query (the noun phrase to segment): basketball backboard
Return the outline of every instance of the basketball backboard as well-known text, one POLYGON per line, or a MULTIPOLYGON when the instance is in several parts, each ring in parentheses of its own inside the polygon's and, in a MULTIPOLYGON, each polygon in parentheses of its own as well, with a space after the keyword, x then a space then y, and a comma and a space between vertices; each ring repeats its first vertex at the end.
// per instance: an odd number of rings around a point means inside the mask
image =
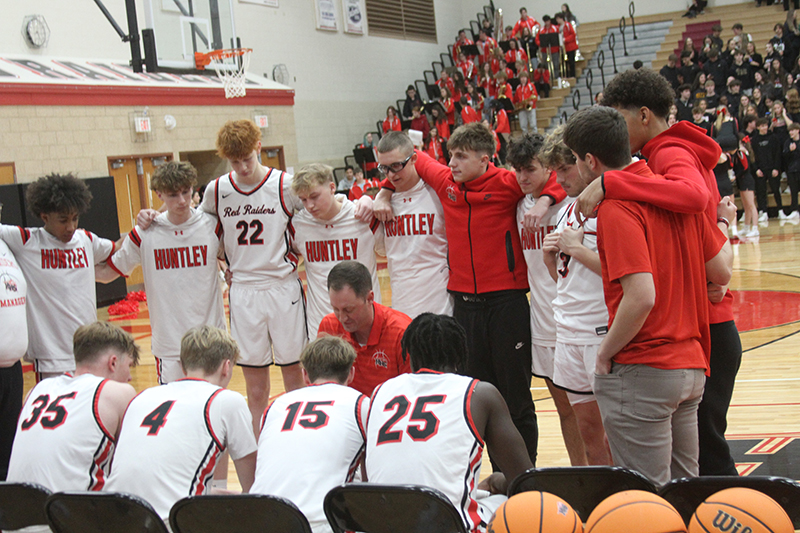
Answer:
POLYGON ((145 29, 151 29, 155 40, 158 68, 185 70, 195 70, 195 52, 207 52, 214 50, 235 48, 239 47, 236 37, 232 0, 144 0, 145 29))

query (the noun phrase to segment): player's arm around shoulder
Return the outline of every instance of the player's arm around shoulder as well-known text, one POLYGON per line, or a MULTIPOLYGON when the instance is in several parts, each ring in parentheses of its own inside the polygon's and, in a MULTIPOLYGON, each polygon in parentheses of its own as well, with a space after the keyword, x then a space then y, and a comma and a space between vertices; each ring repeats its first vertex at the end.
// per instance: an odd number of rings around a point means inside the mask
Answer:
POLYGON ((135 389, 128 383, 123 383, 111 380, 107 380, 103 386, 98 401, 98 414, 103 425, 109 433, 115 437, 118 437, 121 429, 122 422, 126 409, 130 402, 136 395, 135 389))
POLYGON ((505 494, 509 483, 521 473, 533 467, 523 439, 513 423, 506 403, 497 388, 486 382, 477 382, 471 400, 471 406, 472 418, 476 428, 483 438, 486 444, 492 451, 493 459, 501 469, 502 475, 493 474, 483 488, 493 493, 505 494))

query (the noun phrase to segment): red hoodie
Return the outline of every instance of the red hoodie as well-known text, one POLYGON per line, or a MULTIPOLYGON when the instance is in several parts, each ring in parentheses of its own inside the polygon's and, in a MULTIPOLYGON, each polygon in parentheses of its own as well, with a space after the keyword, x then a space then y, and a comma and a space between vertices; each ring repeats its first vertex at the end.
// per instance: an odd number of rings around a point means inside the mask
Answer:
MULTIPOLYGON (((602 178, 606 198, 644 202, 672 211, 682 213, 700 213, 705 212, 715 225, 717 218, 717 208, 720 198, 713 170, 719 159, 721 152, 719 145, 706 134, 705 130, 687 121, 681 121, 652 139, 642 148, 642 152, 653 172, 664 176, 665 180, 656 180, 646 177, 638 177, 613 171, 606 172, 602 178)), ((715 324, 733 320, 732 295, 729 290, 721 303, 710 305, 710 323, 715 324)))
MULTIPOLYGON (((449 254, 450 275, 448 290, 461 293, 482 294, 499 291, 528 289, 527 268, 522 251, 516 224, 516 205, 524 195, 517 182, 514 172, 496 167, 490 163, 486 172, 482 176, 465 183, 455 183, 450 168, 435 161, 425 153, 417 151, 418 156, 415 168, 422 179, 436 191, 443 207, 449 254)), ((567 196, 564 190, 556 183, 554 174, 545 186, 542 195, 550 196, 556 204, 567 196)), ((384 179, 383 186, 392 189, 391 183, 384 179)))

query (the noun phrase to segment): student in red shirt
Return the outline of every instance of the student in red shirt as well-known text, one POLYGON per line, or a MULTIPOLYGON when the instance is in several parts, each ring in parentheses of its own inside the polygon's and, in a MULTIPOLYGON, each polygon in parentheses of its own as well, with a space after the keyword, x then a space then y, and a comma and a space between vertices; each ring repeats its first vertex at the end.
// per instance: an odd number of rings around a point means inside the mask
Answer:
MULTIPOLYGON (((645 203, 608 199, 600 205, 598 212, 598 246, 601 262, 605 300, 609 311, 609 329, 598 351, 594 391, 602 416, 615 464, 638 470, 660 487, 671 479, 699 476, 697 407, 702 397, 710 350, 709 321, 706 288, 707 281, 723 285, 729 282, 732 270, 732 251, 725 233, 703 214, 680 214, 645 203), (635 398, 635 408, 626 407, 627 398, 635 398)), ((564 142, 575 153, 581 179, 591 181, 613 169, 621 180, 631 175, 640 180, 659 181, 643 160, 631 163, 627 126, 624 116, 612 108, 596 106, 579 111, 571 117, 564 132, 564 142)), ((726 206, 728 216, 735 216, 735 208, 730 202, 726 206)))
POLYGON ((533 73, 533 79, 534 85, 538 93, 542 95, 545 98, 549 98, 551 86, 550 85, 550 73, 545 62, 539 62, 533 73))
POLYGON ((493 130, 497 135, 500 141, 500 148, 498 151, 498 157, 500 160, 501 164, 505 164, 505 157, 507 145, 510 140, 511 134, 510 125, 507 113, 504 108, 503 102, 498 98, 494 103, 495 112, 494 121, 494 126, 493 130))
POLYGON ((447 89, 440 89, 441 96, 440 103, 444 110, 449 125, 449 129, 454 129, 455 121, 455 109, 453 100, 451 97, 451 95, 447 89))
MULTIPOLYGON (((613 172, 606 173, 601 183, 591 183, 578 198, 579 210, 586 216, 605 198, 645 202, 680 213, 704 213, 712 221, 717 221, 720 198, 713 170, 720 158, 720 146, 700 128, 688 121, 681 121, 670 128, 666 123, 674 92, 665 77, 649 69, 632 69, 616 76, 604 89, 603 103, 620 111, 628 122, 631 153, 642 152, 651 168, 666 179, 655 183, 649 179, 620 178, 613 172)), ((727 287, 711 283, 708 287, 711 341, 710 372, 698 413, 700 436, 700 475, 739 475, 724 436, 727 425, 726 417, 742 355, 741 341, 733 318, 733 297, 727 287)), ((723 222, 728 225, 732 220, 728 219, 723 222)))
POLYGON ((472 107, 471 108, 470 102, 467 96, 462 96, 461 101, 461 105, 462 109, 461 114, 463 124, 467 124, 480 121, 480 117, 477 111, 472 107))
POLYGON ((563 39, 563 44, 566 55, 566 77, 575 77, 575 58, 578 47, 577 36, 576 31, 571 22, 565 20, 565 16, 561 11, 555 15, 556 24, 559 26, 563 39))
POLYGON ((476 74, 474 62, 468 59, 464 53, 459 53, 459 59, 456 66, 461 72, 466 80, 472 80, 476 74))
POLYGON ((432 122, 431 127, 437 129, 440 137, 446 140, 450 138, 450 129, 448 119, 440 103, 434 103, 430 109, 432 122))
MULTIPOLYGON (((453 132, 448 147, 451 157, 449 167, 439 164, 426 155, 418 152, 415 167, 421 178, 432 187, 441 201, 444 213, 447 238, 450 248, 459 252, 450 254, 450 275, 448 290, 454 297, 454 317, 467 333, 469 347, 466 374, 495 384, 505 399, 514 422, 524 439, 531 459, 535 463, 538 434, 535 412, 530 392, 531 368, 531 340, 529 307, 526 295, 527 273, 516 223, 516 205, 524 195, 513 172, 494 166, 490 161, 495 149, 495 141, 490 130, 480 124, 466 124, 453 132)), ((551 202, 563 200, 565 193, 550 179, 534 209, 545 211, 551 202)), ((383 188, 376 200, 375 216, 382 220, 389 220, 393 214, 386 201, 391 183, 384 179, 383 188)))
POLYGON ((548 56, 548 51, 552 61, 553 71, 555 73, 555 77, 559 79, 561 78, 559 58, 559 46, 554 46, 547 48, 542 48, 540 36, 543 34, 558 34, 559 30, 558 26, 551 23, 551 19, 549 15, 544 15, 543 19, 544 25, 540 30, 536 37, 536 43, 540 48, 545 56, 548 56))
POLYGON ((518 117, 523 134, 538 132, 536 113, 538 94, 534 85, 529 82, 529 76, 527 70, 523 70, 519 73, 520 84, 517 88, 514 99, 515 106, 518 110, 518 117))
POLYGON ((330 299, 334 312, 324 317, 320 324, 318 336, 330 334, 344 338, 354 347, 357 353, 354 378, 350 386, 365 395, 370 396, 376 386, 393 377, 410 371, 409 361, 402 358, 401 339, 411 320, 407 315, 374 302, 371 276, 367 267, 356 261, 342 261, 333 267, 328 276, 327 282, 330 299))
POLYGON ((430 125, 426 116, 422 112, 420 106, 415 106, 412 110, 412 117, 410 129, 414 130, 421 131, 423 136, 423 142, 427 142, 428 137, 429 135, 430 125))
POLYGON ((511 69, 516 71, 517 76, 519 75, 519 71, 516 64, 520 62, 527 66, 528 61, 528 57, 526 52, 520 48, 516 39, 509 42, 510 49, 505 53, 504 58, 506 63, 511 69))
POLYGON ((466 30, 459 30, 457 38, 455 43, 453 46, 452 51, 453 59, 454 63, 458 61, 458 56, 462 45, 471 45, 475 43, 466 37, 466 30))
POLYGON ((482 64, 490 61, 492 57, 493 51, 498 45, 496 40, 487 34, 485 30, 481 29, 479 33, 479 41, 476 43, 479 49, 480 53, 478 57, 478 62, 482 64))
POLYGON ((399 118, 397 117, 395 108, 393 106, 389 106, 386 111, 386 118, 383 122, 383 133, 387 133, 389 131, 401 131, 401 123, 399 118))
POLYGON ((530 30, 532 34, 535 33, 534 29, 539 25, 535 18, 529 16, 525 7, 521 7, 519 11, 521 16, 520 20, 518 20, 513 29, 513 36, 517 38, 522 38, 522 30, 525 26, 530 30))
POLYGON ((454 89, 454 82, 445 68, 440 72, 440 76, 436 83, 440 90, 443 88, 447 89, 451 95, 454 89))
POLYGON ((352 201, 358 200, 360 198, 365 194, 375 197, 376 192, 370 193, 368 189, 377 189, 380 185, 378 180, 373 178, 365 179, 363 170, 356 166, 355 173, 355 181, 348 193, 348 198, 352 201))
POLYGON ((430 129, 430 137, 424 151, 433 159, 446 166, 447 162, 442 145, 442 142, 446 140, 439 136, 438 130, 435 126, 430 129))

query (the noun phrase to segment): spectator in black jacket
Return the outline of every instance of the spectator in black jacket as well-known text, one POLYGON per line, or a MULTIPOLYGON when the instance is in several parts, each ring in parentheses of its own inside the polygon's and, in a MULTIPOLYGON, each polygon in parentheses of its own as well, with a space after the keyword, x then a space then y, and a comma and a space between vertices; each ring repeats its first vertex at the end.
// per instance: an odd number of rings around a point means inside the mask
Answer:
POLYGON ((700 70, 700 67, 692 59, 693 52, 688 50, 681 51, 681 61, 682 65, 680 69, 680 74, 682 77, 681 83, 690 84, 693 82, 697 74, 700 70))
POLYGON ((662 67, 659 72, 662 76, 668 80, 673 89, 677 89, 680 84, 678 79, 679 69, 676 65, 679 57, 675 54, 670 54, 668 58, 667 64, 662 67))
POLYGON ((685 120, 692 121, 692 110, 693 106, 692 99, 692 90, 689 84, 684 83, 678 87, 679 98, 675 102, 677 109, 676 117, 678 121, 685 120))
POLYGON ((708 54, 708 59, 703 66, 703 71, 706 72, 707 76, 714 80, 718 88, 719 87, 724 87, 727 82, 727 76, 728 66, 720 57, 719 53, 716 49, 712 49, 708 54))
POLYGON ((753 67, 748 63, 744 61, 744 53, 741 49, 734 52, 734 61, 729 71, 728 76, 738 80, 741 82, 741 93, 750 94, 754 85, 753 67))
POLYGON ((782 205, 780 191, 780 177, 782 148, 778 139, 769 129, 770 123, 769 118, 759 118, 756 123, 757 133, 751 136, 751 145, 754 154, 755 184, 756 199, 759 212, 759 222, 767 218, 761 214, 767 212, 767 184, 768 182, 775 198, 776 204, 780 210, 782 205))
POLYGON ((422 108, 423 104, 413 85, 409 85, 406 92, 407 93, 407 97, 404 104, 403 111, 403 118, 407 120, 412 118, 413 114, 413 108, 416 106, 422 108))
POLYGON ((724 43, 720 36, 722 31, 722 26, 719 24, 714 24, 711 29, 711 34, 707 35, 712 39, 712 46, 715 46, 720 51, 723 49, 724 43))
POLYGON ((798 192, 800 192, 800 124, 796 123, 792 123, 788 128, 790 138, 784 143, 783 153, 787 175, 787 179, 790 191, 790 213, 787 218, 800 218, 800 212, 798 212, 798 192))

